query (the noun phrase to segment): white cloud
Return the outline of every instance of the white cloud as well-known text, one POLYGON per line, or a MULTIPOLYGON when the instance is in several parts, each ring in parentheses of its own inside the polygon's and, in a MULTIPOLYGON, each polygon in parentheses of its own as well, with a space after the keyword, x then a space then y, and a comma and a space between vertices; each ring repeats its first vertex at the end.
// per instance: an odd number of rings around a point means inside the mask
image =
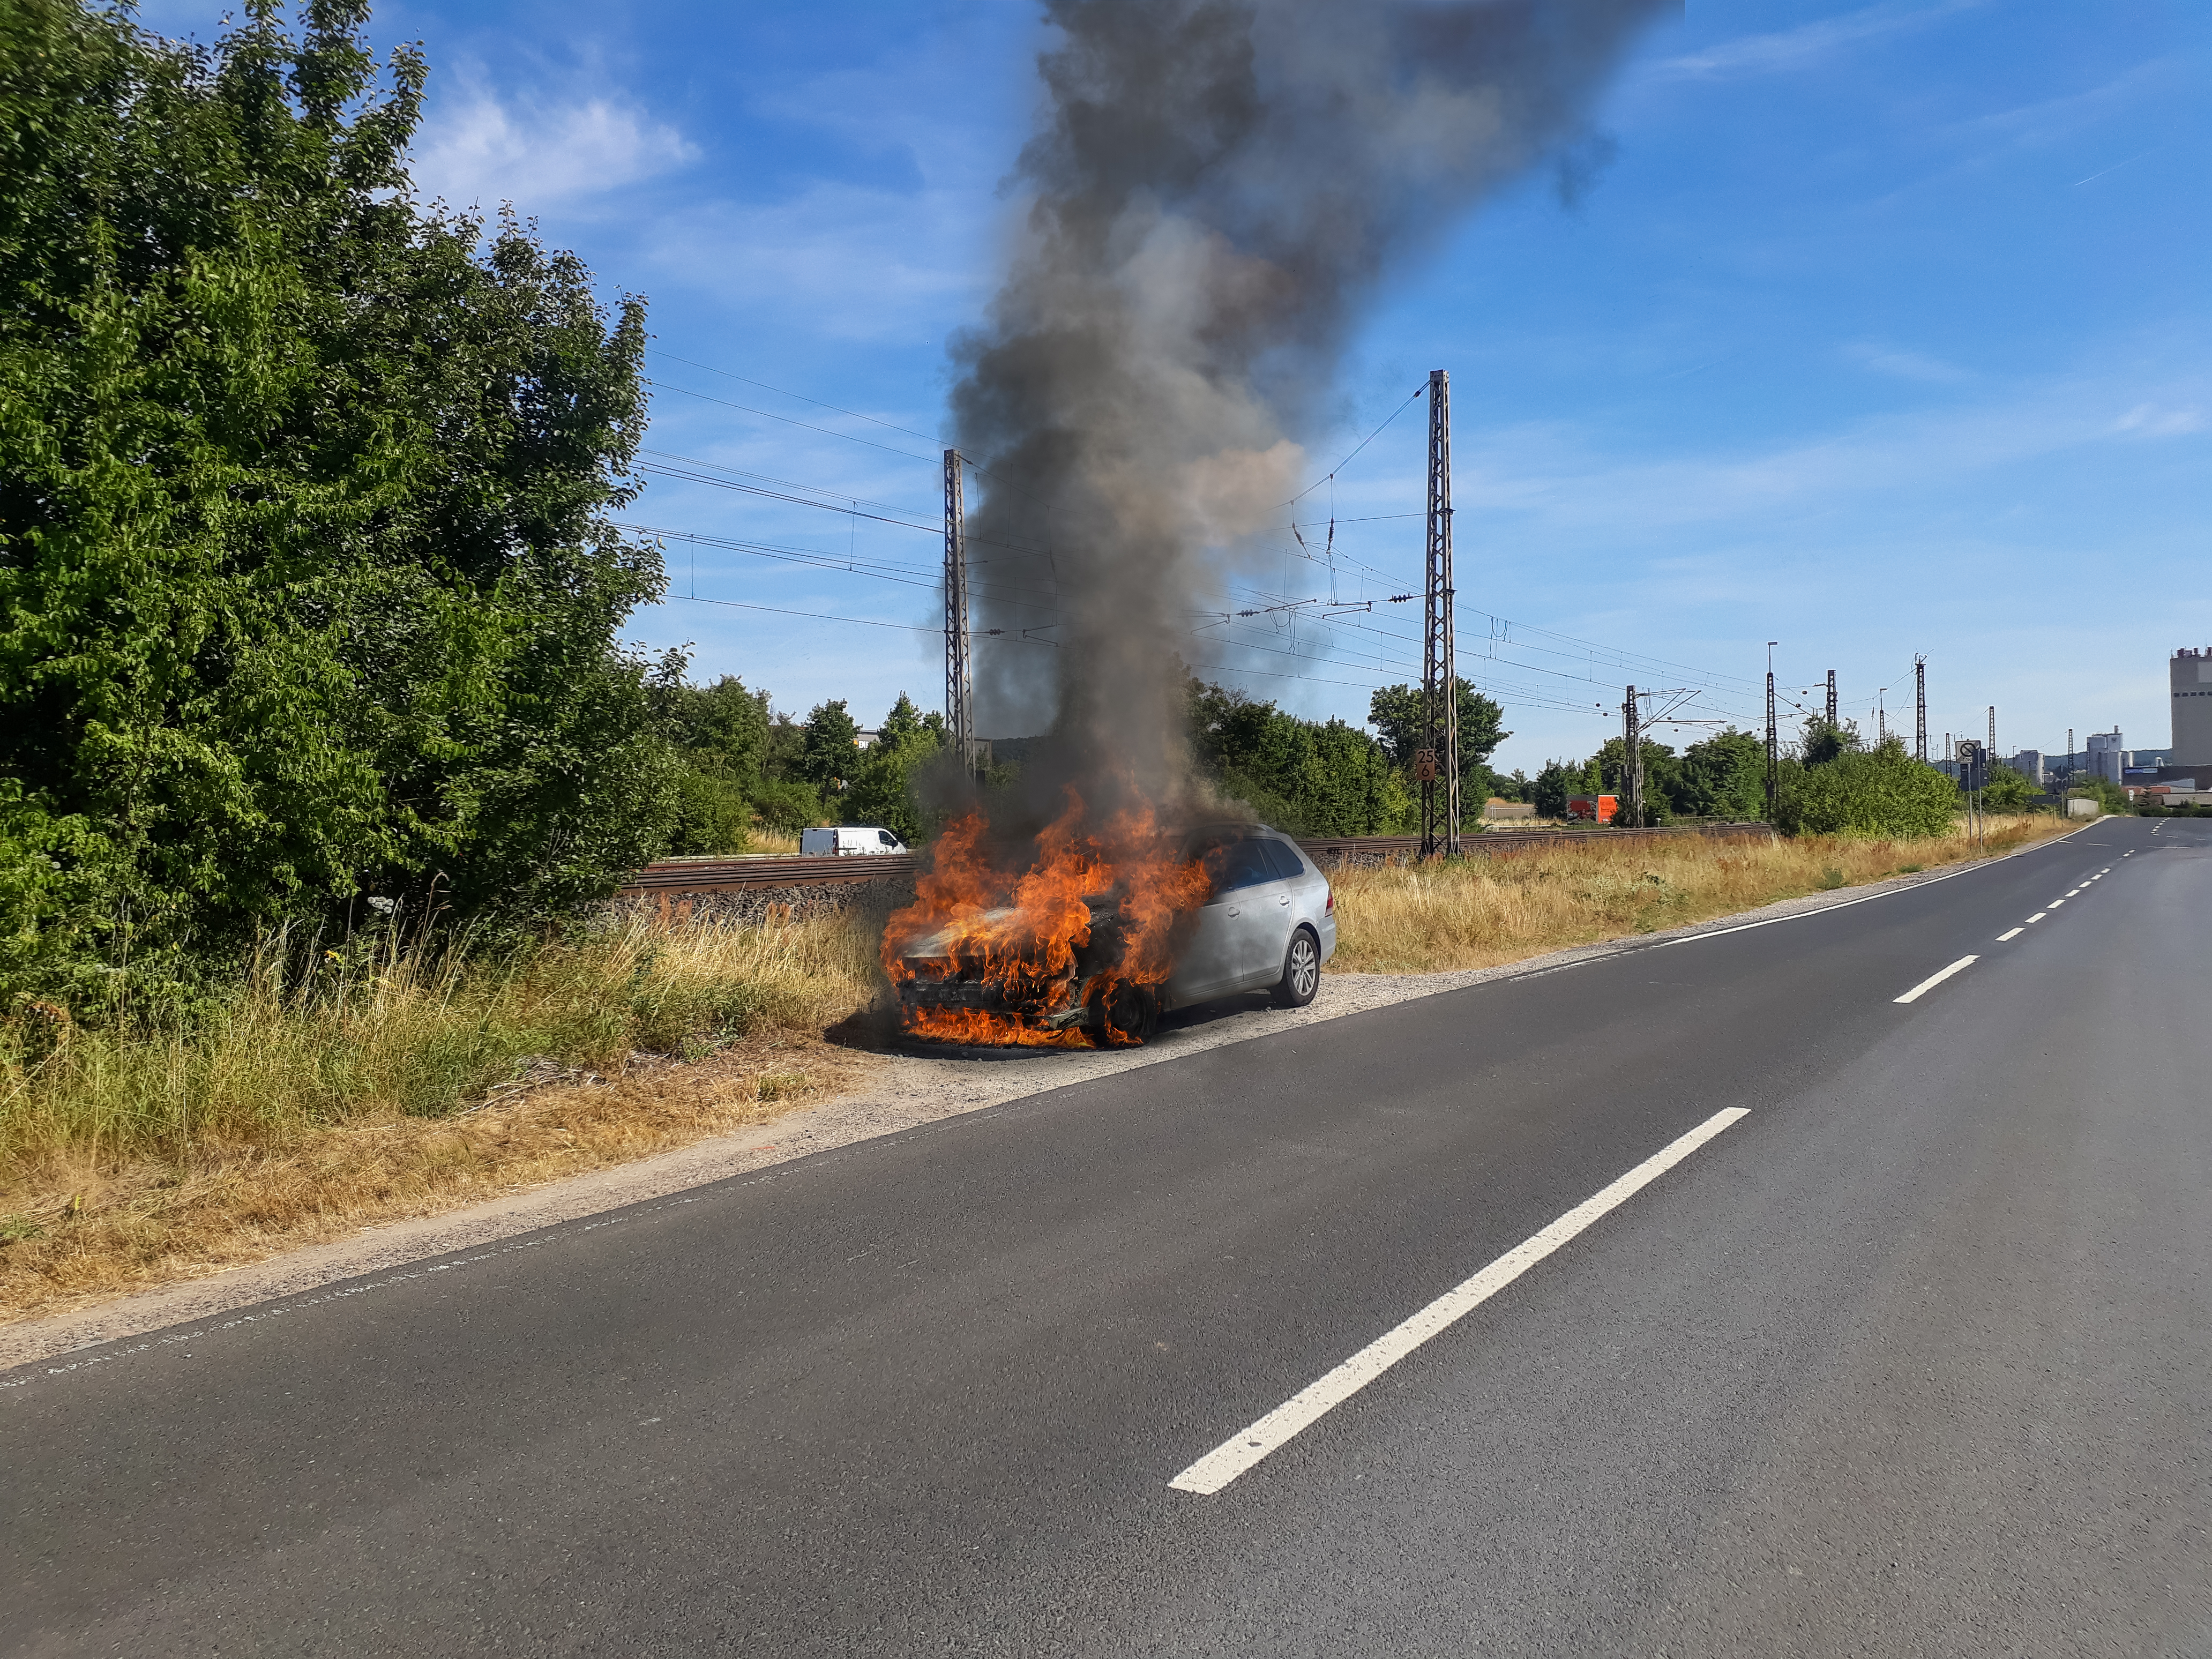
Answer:
POLYGON ((1519 514, 1561 532, 1631 531, 1640 534, 1696 526, 1757 537, 1805 518, 1954 487, 1966 475, 2061 458, 2120 439, 2184 437, 2206 429, 2201 381, 2146 398, 2147 387, 2056 380, 1965 407, 1877 416, 1820 437, 1748 453, 1616 463, 1589 451, 1573 428, 1527 427, 1487 434, 1475 448, 1488 462, 1461 490, 1495 512, 1519 514))
POLYGON ((1698 79, 1781 73, 1815 67, 1839 52, 1866 40, 1929 26, 1955 13, 1979 7, 1988 0, 1944 0, 1935 5, 1877 4, 1782 31, 1740 37, 1655 64, 1648 73, 1665 78, 1698 79))
POLYGON ((700 153, 675 130, 605 96, 564 103, 507 102, 479 82, 465 82, 461 100, 434 108, 414 149, 412 173, 422 192, 461 207, 513 201, 524 213, 605 193, 686 165, 700 153))
POLYGON ((2148 403, 2136 405, 2116 422, 2113 430, 2148 437, 2184 435, 2205 430, 2207 422, 2203 410, 2195 407, 2164 408, 2148 403))
POLYGON ((809 334, 830 339, 903 341, 975 314, 994 276, 988 246, 993 204, 977 203, 969 192, 931 188, 910 193, 822 180, 784 201, 760 204, 725 201, 659 224, 650 252, 654 262, 689 284, 763 313, 787 315, 809 334))
POLYGON ((1935 357, 1872 342, 1860 342, 1845 348, 1846 355, 1869 370, 1894 378, 1925 384, 1956 385, 1973 379, 1971 371, 1935 357))

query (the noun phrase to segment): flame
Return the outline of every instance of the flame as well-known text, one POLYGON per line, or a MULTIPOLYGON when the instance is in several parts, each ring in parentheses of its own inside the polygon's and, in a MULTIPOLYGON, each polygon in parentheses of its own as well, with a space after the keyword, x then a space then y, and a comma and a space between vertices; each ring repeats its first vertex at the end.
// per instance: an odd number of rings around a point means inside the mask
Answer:
POLYGON ((1071 787, 1062 811, 1035 838, 1029 867, 1017 872, 995 867, 987 845, 988 824, 980 812, 954 819, 937 841, 931 868, 918 879, 916 902, 890 916, 883 939, 882 963, 900 994, 902 1024, 909 1036, 952 1043, 1071 1048, 1140 1042, 1161 988, 1173 970, 1182 932, 1177 923, 1205 901, 1210 877, 1200 861, 1182 860, 1149 806, 1120 810, 1095 827, 1081 796, 1071 787))

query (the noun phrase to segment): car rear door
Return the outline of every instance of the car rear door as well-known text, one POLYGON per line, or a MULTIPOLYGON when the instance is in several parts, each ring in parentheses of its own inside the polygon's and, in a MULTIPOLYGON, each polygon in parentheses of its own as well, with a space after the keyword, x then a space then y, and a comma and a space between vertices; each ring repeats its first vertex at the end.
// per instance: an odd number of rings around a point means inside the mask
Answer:
POLYGON ((1244 836, 1224 841, 1203 855, 1212 877, 1212 890, 1169 986, 1174 1001, 1184 1003, 1270 982, 1278 975, 1289 928, 1283 902, 1285 888, 1260 841, 1244 836))

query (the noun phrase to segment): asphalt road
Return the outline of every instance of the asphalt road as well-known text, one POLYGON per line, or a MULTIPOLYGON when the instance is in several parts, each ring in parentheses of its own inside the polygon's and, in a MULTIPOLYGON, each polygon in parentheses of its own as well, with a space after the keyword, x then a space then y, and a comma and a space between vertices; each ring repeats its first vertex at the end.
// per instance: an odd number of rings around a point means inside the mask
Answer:
POLYGON ((0 1651, 41 1653, 2212 1655, 2212 824, 2115 819, 2019 858, 1851 907, 1451 994, 1200 1054, 792 1164, 478 1261, 126 1345, 98 1364, 0 1373, 0 1651), (1745 1114, 1207 1496, 1170 1486, 1183 1470, 1718 1112, 1745 1114), (1908 1004, 1894 1000, 1966 955, 1978 959, 1908 1004))

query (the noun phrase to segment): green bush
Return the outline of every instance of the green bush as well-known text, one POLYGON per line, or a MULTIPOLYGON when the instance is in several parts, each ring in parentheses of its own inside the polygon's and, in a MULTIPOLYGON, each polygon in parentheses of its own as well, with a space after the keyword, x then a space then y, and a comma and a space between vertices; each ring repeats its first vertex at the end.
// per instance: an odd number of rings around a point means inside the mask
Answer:
POLYGON ((1788 834, 1907 837, 1936 836, 1948 831, 1957 806, 1957 792, 1951 778, 1908 755, 1900 739, 1893 738, 1871 750, 1843 750, 1824 765, 1807 766, 1793 762, 1784 767, 1777 816, 1778 826, 1788 834))
POLYGON ((659 556, 611 527, 644 417, 642 305, 603 310, 585 267, 520 228, 418 208, 404 167, 426 70, 410 48, 378 66, 362 42, 362 0, 307 0, 297 42, 263 4, 210 51, 183 47, 68 0, 0 3, 0 990, 105 997, 138 975, 176 986, 273 926, 339 927, 364 893, 478 919, 544 917, 601 896, 664 845, 675 811, 678 764, 665 734, 672 668, 625 653, 617 634, 634 605, 660 591, 659 556))

